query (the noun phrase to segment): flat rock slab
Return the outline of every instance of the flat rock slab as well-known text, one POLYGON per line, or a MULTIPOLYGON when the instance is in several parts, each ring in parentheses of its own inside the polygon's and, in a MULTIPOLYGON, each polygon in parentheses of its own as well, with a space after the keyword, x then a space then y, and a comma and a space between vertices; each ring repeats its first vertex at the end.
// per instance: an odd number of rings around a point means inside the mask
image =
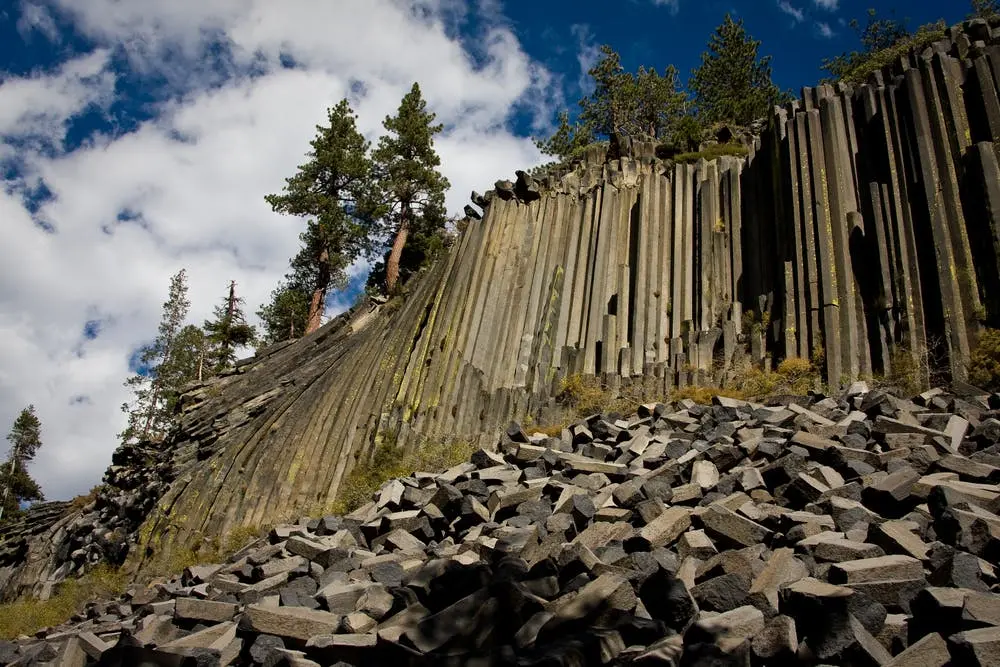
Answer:
POLYGON ((240 622, 240 627, 256 632, 305 641, 316 635, 333 634, 339 629, 342 617, 328 612, 294 607, 272 607, 256 604, 247 607, 240 622))

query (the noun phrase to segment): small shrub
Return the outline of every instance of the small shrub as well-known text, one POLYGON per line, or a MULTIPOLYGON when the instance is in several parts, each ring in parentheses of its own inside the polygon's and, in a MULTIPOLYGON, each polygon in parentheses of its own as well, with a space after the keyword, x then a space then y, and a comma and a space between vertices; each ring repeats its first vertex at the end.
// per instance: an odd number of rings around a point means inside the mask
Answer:
POLYGON ((91 503, 94 502, 99 494, 104 488, 103 483, 95 486, 86 494, 77 496, 72 499, 71 502, 72 507, 76 510, 81 510, 91 503))
POLYGON ((226 560, 230 556, 268 532, 271 528, 264 526, 243 525, 232 530, 225 536, 219 554, 219 560, 226 560))
POLYGON ((43 601, 27 598, 23 598, 12 603, 0 606, 0 639, 12 640, 21 635, 32 634, 43 628, 56 626, 67 621, 74 614, 81 610, 87 602, 100 599, 115 598, 122 594, 128 584, 128 577, 123 573, 106 565, 99 565, 80 578, 66 580, 58 585, 54 594, 49 600, 43 601))
POLYGON ((1000 391, 1000 330, 988 328, 979 333, 977 344, 970 355, 970 360, 968 369, 969 381, 976 386, 991 392, 1000 391))
POLYGON ((472 444, 464 442, 439 442, 422 444, 413 451, 403 455, 393 441, 381 444, 376 449, 370 462, 357 465, 342 482, 336 500, 329 506, 329 514, 347 514, 368 502, 376 491, 388 480, 399 477, 406 477, 415 472, 441 472, 469 459, 476 449, 472 444))
POLYGON ((808 360, 792 357, 783 360, 775 371, 763 369, 749 363, 737 371, 734 384, 747 398, 762 399, 770 396, 785 394, 803 395, 814 388, 819 378, 817 370, 808 360))
POLYGON ((580 374, 573 374, 564 378, 561 383, 557 401, 571 408, 580 416, 590 415, 601 411, 607 407, 615 398, 602 384, 599 378, 595 376, 587 376, 580 374))
POLYGON ((712 399, 716 396, 721 396, 735 399, 744 400, 745 396, 743 392, 737 389, 713 387, 706 387, 686 386, 673 391, 670 396, 670 400, 674 402, 689 399, 697 403, 707 405, 712 403, 712 399))

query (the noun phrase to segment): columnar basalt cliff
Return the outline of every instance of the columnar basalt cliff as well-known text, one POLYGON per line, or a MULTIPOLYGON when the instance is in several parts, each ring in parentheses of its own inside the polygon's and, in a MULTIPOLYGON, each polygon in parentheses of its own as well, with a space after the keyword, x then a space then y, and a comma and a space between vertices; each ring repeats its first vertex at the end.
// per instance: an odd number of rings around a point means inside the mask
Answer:
MULTIPOLYGON (((462 439, 493 445, 500 426, 551 407, 561 379, 570 374, 601 375, 611 388, 628 387, 643 396, 664 395, 676 385, 725 383, 740 363, 773 364, 786 357, 820 358, 825 380, 832 386, 881 372, 908 355, 921 374, 940 370, 942 379, 964 380, 969 352, 983 323, 1000 324, 1000 166, 1000 27, 978 20, 951 29, 925 51, 911 54, 858 88, 841 85, 804 89, 801 100, 775 111, 756 137, 748 140, 749 155, 685 164, 659 158, 655 144, 621 141, 614 156, 596 146, 581 159, 536 179, 519 172, 516 182, 502 181, 468 207, 469 225, 445 258, 409 283, 405 296, 355 308, 301 341, 267 350, 228 376, 188 394, 179 429, 172 439, 166 487, 142 525, 130 556, 134 562, 246 525, 273 523, 322 506, 333 498, 346 474, 384 441, 412 449, 429 440, 462 439)), ((6 593, 43 582, 26 580, 11 566, 6 593)), ((42 578, 64 574, 54 554, 42 578)))

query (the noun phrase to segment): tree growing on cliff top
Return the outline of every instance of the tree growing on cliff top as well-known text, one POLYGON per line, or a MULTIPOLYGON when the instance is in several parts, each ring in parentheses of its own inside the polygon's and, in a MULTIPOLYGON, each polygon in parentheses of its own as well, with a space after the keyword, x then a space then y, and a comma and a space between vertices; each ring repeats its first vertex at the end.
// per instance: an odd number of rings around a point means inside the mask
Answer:
POLYGON ((304 334, 315 331, 321 324, 328 291, 346 286, 346 268, 369 248, 370 228, 364 213, 372 186, 372 164, 368 154, 369 144, 357 129, 355 115, 346 99, 328 110, 328 126, 316 126, 316 136, 310 143, 309 160, 298 167, 297 174, 287 179, 282 194, 270 194, 265 199, 276 212, 309 218, 306 229, 300 236, 302 248, 292 260, 288 283, 307 289, 311 296, 304 334))
POLYGON ((7 437, 10 447, 7 459, 0 471, 0 486, 2 490, 0 497, 0 520, 8 519, 19 510, 21 502, 39 500, 45 500, 40 488, 27 471, 27 463, 32 460, 41 444, 40 429, 40 421, 37 416, 33 404, 23 409, 15 421, 7 437))
POLYGON ((256 328, 246 323, 243 308, 244 299, 236 296, 236 282, 231 280, 228 294, 214 310, 214 319, 204 322, 204 330, 208 343, 206 355, 207 369, 199 368, 199 376, 203 376, 206 369, 213 375, 232 367, 236 360, 236 348, 252 345, 256 339, 256 328))
POLYGON ((180 370, 185 367, 185 356, 191 344, 189 333, 182 339, 183 345, 176 345, 191 303, 187 298, 186 270, 182 269, 171 278, 167 301, 163 305, 163 309, 157 337, 152 343, 141 348, 135 358, 136 372, 125 381, 124 385, 134 392, 132 403, 124 403, 121 408, 128 416, 127 426, 118 436, 125 442, 137 440, 161 440, 169 429, 171 422, 172 397, 178 393, 184 373, 180 370))
POLYGON ((1000 0, 971 0, 972 13, 970 14, 970 18, 988 18, 992 16, 1000 14, 1000 0))
POLYGON ((610 138, 616 133, 623 136, 657 139, 665 137, 684 113, 686 95, 679 87, 677 70, 672 66, 666 67, 662 75, 652 68, 641 66, 635 74, 626 72, 621 64, 619 54, 605 44, 601 49, 601 58, 588 72, 596 84, 593 93, 580 101, 580 122, 598 136, 610 138))
POLYGON ((427 110, 419 85, 415 82, 410 90, 403 98, 396 115, 386 117, 382 124, 389 133, 381 137, 372 155, 374 163, 378 196, 374 214, 379 221, 381 236, 393 239, 385 262, 385 292, 390 295, 395 291, 400 275, 400 262, 410 234, 431 235, 443 229, 446 221, 444 198, 449 182, 439 171, 440 159, 434 147, 434 136, 443 130, 443 125, 434 124, 435 114, 427 110))
POLYGON ((311 297, 307 290, 287 281, 282 281, 271 293, 269 302, 256 311, 264 327, 260 343, 268 345, 301 337, 304 333, 308 320, 311 297))
POLYGON ((700 65, 693 70, 689 84, 699 116, 705 123, 728 122, 746 125, 767 115, 774 104, 781 102, 788 97, 771 80, 771 56, 758 56, 761 42, 748 35, 741 20, 735 22, 728 13, 710 38, 707 51, 702 54, 700 65))
POLYGON ((636 73, 627 72, 622 65, 619 54, 609 45, 602 45, 600 58, 588 72, 594 83, 594 92, 579 101, 580 112, 576 121, 571 124, 568 110, 560 111, 557 129, 550 138, 534 140, 540 151, 566 160, 598 139, 610 140, 614 135, 641 138, 673 141, 678 127, 684 117, 687 104, 687 94, 680 88, 677 69, 669 65, 661 74, 653 68, 640 67, 636 73))
POLYGON ((885 18, 880 17, 875 9, 867 9, 865 25, 853 18, 848 25, 857 33, 861 49, 823 60, 820 68, 827 70, 835 81, 839 80, 854 83, 861 83, 873 72, 890 65, 901 56, 913 49, 919 50, 928 44, 942 37, 945 26, 943 21, 922 25, 913 33, 907 28, 907 19, 885 18))

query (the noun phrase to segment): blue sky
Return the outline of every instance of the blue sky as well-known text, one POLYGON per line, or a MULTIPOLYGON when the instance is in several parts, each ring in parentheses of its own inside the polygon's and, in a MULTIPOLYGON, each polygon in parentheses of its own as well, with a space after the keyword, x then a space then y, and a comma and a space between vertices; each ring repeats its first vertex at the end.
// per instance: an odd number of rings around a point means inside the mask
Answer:
MULTIPOLYGON (((298 165, 327 106, 349 96, 363 130, 373 141, 415 79, 446 129, 436 143, 452 187, 446 204, 458 213, 471 193, 544 160, 529 138, 550 126, 558 109, 575 105, 598 45, 607 42, 621 52, 626 67, 676 65, 686 78, 726 11, 741 16, 766 53, 774 56, 774 76, 780 87, 796 89, 819 79, 821 58, 854 48, 857 39, 845 24, 871 4, 887 12, 893 3, 869 0, 281 0, 0 0, 0 217, 5 229, 0 249, 0 425, 9 424, 25 404, 37 405, 45 441, 32 470, 49 498, 67 498, 98 483, 124 421, 120 406, 129 396, 123 385, 136 350, 154 336, 170 275, 188 268, 192 323, 206 319, 233 279, 252 313, 286 272, 302 222, 272 214, 264 201, 298 165)), ((967 3, 911 0, 903 12, 913 27, 941 16, 952 23, 962 19, 967 3)), ((352 268, 354 290, 330 297, 330 316, 349 306, 368 268, 362 263, 352 268)))

